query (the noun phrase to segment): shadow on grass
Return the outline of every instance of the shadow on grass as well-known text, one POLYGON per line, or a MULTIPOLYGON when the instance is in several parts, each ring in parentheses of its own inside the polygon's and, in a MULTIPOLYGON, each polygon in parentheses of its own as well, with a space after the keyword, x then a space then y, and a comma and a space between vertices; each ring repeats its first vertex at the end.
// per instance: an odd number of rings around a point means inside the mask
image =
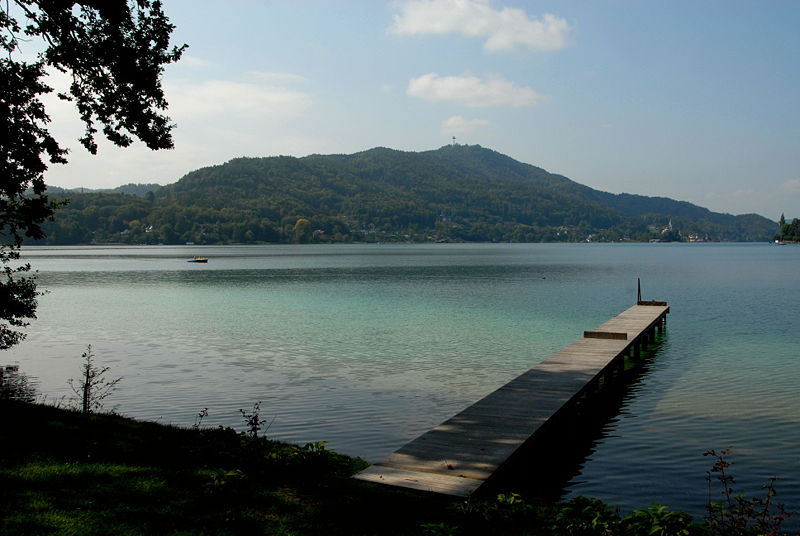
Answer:
POLYGON ((88 415, 46 406, 2 402, 0 411, 5 423, 0 451, 0 535, 70 534, 403 534, 416 533, 420 524, 440 516, 450 501, 391 489, 380 489, 348 478, 367 463, 326 450, 322 444, 300 446, 243 436, 229 429, 190 430, 137 421, 113 415, 88 415))

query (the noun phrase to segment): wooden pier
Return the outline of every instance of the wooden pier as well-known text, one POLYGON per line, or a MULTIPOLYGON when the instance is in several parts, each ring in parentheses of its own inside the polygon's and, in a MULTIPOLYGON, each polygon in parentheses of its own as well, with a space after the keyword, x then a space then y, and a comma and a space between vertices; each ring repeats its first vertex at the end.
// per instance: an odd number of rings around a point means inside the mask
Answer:
POLYGON ((415 439, 384 459, 354 476, 360 480, 460 497, 470 496, 525 444, 539 434, 546 433, 547 425, 584 396, 588 396, 604 382, 614 381, 622 376, 625 355, 639 358, 641 349, 654 342, 656 332, 662 332, 669 309, 666 302, 640 302, 593 330, 584 332, 584 336, 453 417, 415 439))

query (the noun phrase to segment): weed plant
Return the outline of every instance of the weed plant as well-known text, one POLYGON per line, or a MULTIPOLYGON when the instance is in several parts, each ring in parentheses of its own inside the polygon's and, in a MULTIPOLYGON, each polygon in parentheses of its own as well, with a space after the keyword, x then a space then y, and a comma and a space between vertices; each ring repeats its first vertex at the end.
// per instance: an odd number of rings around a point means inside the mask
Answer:
POLYGON ((96 364, 92 346, 89 345, 86 352, 82 354, 81 376, 67 381, 76 396, 75 402, 84 414, 102 410, 104 406, 104 400, 116 390, 117 385, 122 379, 121 377, 111 380, 105 377, 111 367, 101 367, 96 364))
POLYGON ((707 480, 709 484, 709 496, 707 507, 706 523, 712 534, 730 536, 770 536, 779 534, 784 523, 796 513, 785 510, 784 504, 775 502, 777 477, 773 477, 761 488, 765 490, 764 497, 747 497, 743 494, 735 494, 733 487, 735 480, 729 470, 733 464, 729 459, 731 449, 721 451, 709 450, 703 456, 712 456, 716 460, 707 474, 707 480), (723 501, 713 501, 711 497, 713 480, 720 482, 722 487, 721 493, 723 497, 723 501))

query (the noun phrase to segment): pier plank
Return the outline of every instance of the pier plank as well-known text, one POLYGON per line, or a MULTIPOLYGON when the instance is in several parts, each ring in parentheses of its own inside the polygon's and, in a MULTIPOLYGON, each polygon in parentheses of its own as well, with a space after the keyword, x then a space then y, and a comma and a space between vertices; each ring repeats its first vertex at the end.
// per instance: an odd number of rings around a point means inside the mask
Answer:
POLYGON ((591 383, 619 360, 660 323, 664 320, 670 309, 665 302, 648 302, 644 305, 635 305, 591 331, 584 332, 584 336, 434 428, 418 437, 377 463, 358 473, 354 478, 365 481, 462 497, 470 496, 510 457, 564 407, 581 395, 591 383))

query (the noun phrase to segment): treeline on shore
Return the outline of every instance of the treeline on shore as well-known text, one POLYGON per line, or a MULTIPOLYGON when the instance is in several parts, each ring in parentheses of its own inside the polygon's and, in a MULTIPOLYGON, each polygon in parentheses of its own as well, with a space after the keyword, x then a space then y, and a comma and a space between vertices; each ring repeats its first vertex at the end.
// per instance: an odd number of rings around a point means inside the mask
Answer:
POLYGON ((601 192, 479 146, 447 146, 435 151, 415 153, 379 148, 351 155, 315 155, 304 157, 238 158, 224 164, 192 171, 176 183, 165 186, 130 185, 111 192, 52 192, 53 201, 68 201, 45 226, 47 236, 40 244, 122 243, 127 244, 327 243, 336 242, 522 242, 637 241, 770 241, 778 224, 755 214, 736 216, 716 213, 685 202, 627 194, 617 195, 601 192))
POLYGON ((779 222, 779 230, 774 239, 783 242, 800 242, 800 220, 794 217, 790 223, 786 222, 784 215, 781 215, 779 222))

